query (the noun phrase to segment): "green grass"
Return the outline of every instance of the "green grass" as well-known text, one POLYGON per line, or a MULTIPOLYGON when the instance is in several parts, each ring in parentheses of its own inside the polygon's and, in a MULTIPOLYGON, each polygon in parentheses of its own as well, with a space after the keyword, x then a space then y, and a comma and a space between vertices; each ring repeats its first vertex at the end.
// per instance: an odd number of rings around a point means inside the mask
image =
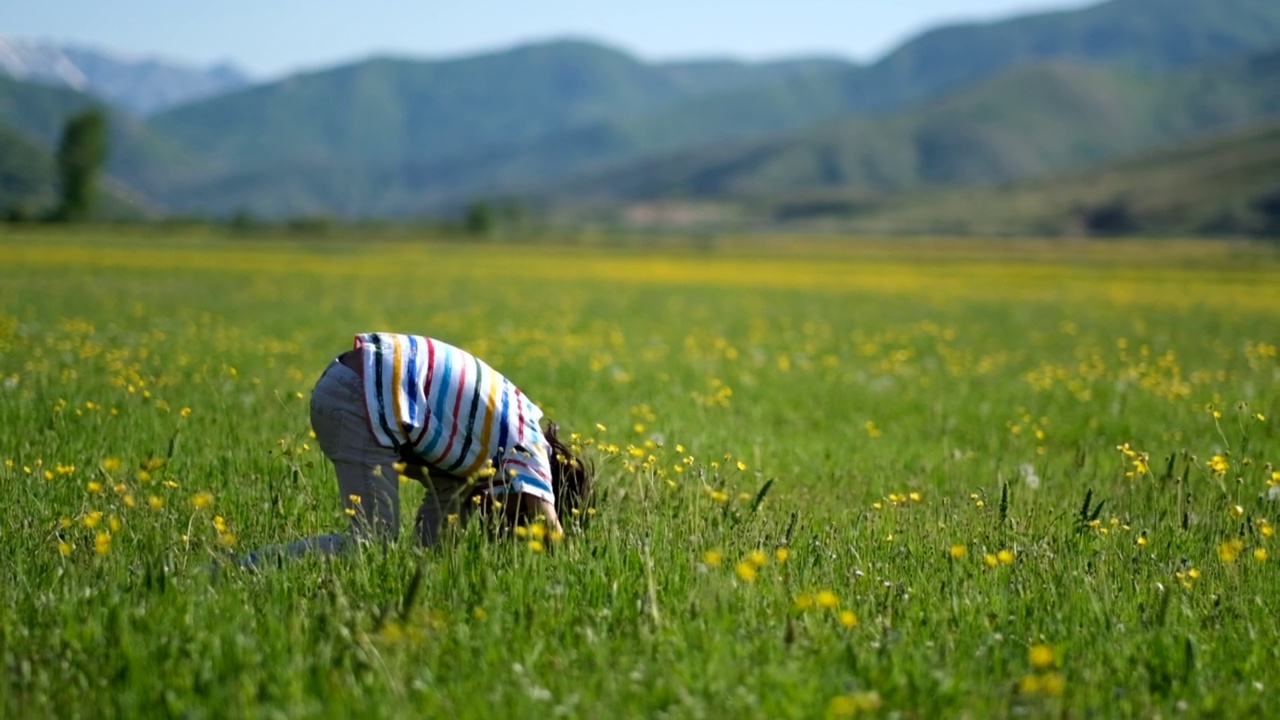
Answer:
MULTIPOLYGON (((721 241, 649 256, 619 249, 414 243, 163 240, 125 229, 5 234, 0 284, 0 476, 11 500, 0 526, 0 706, 8 716, 532 716, 819 717, 869 708, 915 716, 1267 714, 1280 650, 1274 504, 1266 499, 1277 458, 1275 312, 1280 267, 1273 249, 1220 245, 1069 245, 927 244, 721 241), (586 443, 599 464, 600 497, 590 524, 544 554, 520 540, 488 541, 475 526, 431 553, 401 544, 330 561, 310 558, 257 574, 217 568, 228 553, 344 527, 332 472, 308 436, 306 394, 326 363, 366 328, 430 332, 488 358, 586 443), (1035 646, 1048 646, 1049 667, 1033 668, 1035 646)), ((422 493, 405 485, 406 508, 422 493)))

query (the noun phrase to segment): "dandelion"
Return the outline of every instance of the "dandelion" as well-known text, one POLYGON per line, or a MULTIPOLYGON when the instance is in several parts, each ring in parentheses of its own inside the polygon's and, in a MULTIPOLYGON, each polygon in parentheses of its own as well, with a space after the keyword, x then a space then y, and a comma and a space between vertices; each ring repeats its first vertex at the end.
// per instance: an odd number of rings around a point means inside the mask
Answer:
POLYGON ((728 496, 725 492, 717 490, 713 490, 710 494, 712 500, 718 503, 724 503, 728 501, 728 496))
POLYGON ((1061 695, 1065 688, 1065 680, 1060 673, 1045 673, 1043 674, 1029 674, 1022 677, 1019 682, 1019 691, 1023 694, 1029 695, 1040 694, 1048 696, 1056 696, 1061 695))
POLYGON ((789 549, 785 547, 780 547, 775 550, 775 559, 779 564, 785 563, 789 556, 789 549))
POLYGON ((1217 548, 1217 553, 1220 560, 1225 563, 1234 563, 1240 554, 1244 549, 1244 542, 1238 539, 1234 539, 1229 541, 1219 544, 1217 548))
POLYGON ((1034 669, 1039 670, 1046 670, 1054 664, 1055 656, 1053 648, 1046 644, 1035 644, 1029 649, 1028 656, 1029 662, 1034 669))
POLYGON ((812 608, 814 604, 814 600, 813 596, 807 593, 802 593, 794 599, 793 607, 799 611, 804 611, 812 608))
POLYGON ((746 557, 746 561, 757 568, 763 567, 767 562, 767 555, 762 550, 756 549, 749 552, 746 557))
POLYGON ((106 457, 100 464, 101 469, 107 473, 111 473, 119 470, 122 464, 121 460, 116 457, 106 457))
POLYGON ((839 604, 839 600, 836 594, 829 590, 822 590, 817 593, 815 599, 818 606, 824 609, 835 609, 839 604))
POLYGON ((191 502, 194 508, 199 509, 205 508, 213 503, 214 497, 212 493, 208 492, 197 492, 192 498, 191 502))
POLYGON ((60 540, 58 543, 58 551, 62 557, 66 557, 70 556, 74 549, 71 544, 64 540, 60 540))
POLYGON ((960 560, 964 558, 967 552, 966 546, 962 544, 955 544, 950 547, 949 551, 949 555, 952 560, 960 560))
POLYGON ((758 573, 757 567, 749 562, 745 561, 740 561, 735 567, 735 571, 738 577, 745 582, 752 583, 757 579, 758 573))
POLYGON ((86 485, 87 492, 96 493, 102 493, 103 487, 101 483, 94 481, 89 481, 86 485))
POLYGON ((997 558, 999 563, 1007 565, 1013 564, 1015 560, 1015 555, 1013 551, 1005 549, 1006 550, 1000 550, 997 554, 997 558))
POLYGON ((844 610, 839 612, 838 616, 838 620, 841 625, 846 628, 852 628, 856 626, 858 622, 858 618, 854 612, 850 610, 844 610))
POLYGON ((532 552, 536 552, 538 553, 543 552, 545 548, 543 544, 540 540, 534 539, 529 541, 528 547, 532 552))
POLYGON ((106 556, 110 551, 112 537, 110 532, 106 531, 100 531, 95 538, 95 551, 98 556, 106 556))
POLYGON ((1254 559, 1258 562, 1264 562, 1268 559, 1269 555, 1266 548, 1259 547, 1253 551, 1253 555, 1254 559))
POLYGON ((995 554, 988 553, 984 555, 983 561, 985 565, 990 568, 994 568, 998 565, 999 561, 995 554))
POLYGON ((191 408, 187 407, 183 407, 180 411, 180 416, 183 418, 188 418, 191 414, 191 408))
POLYGON ((154 510, 159 510, 163 508, 166 502, 161 497, 154 495, 150 495, 147 502, 149 507, 154 510))
POLYGON ((82 518, 83 525, 87 528, 93 528, 97 526, 102 519, 104 514, 102 511, 91 511, 82 518))
POLYGON ((844 694, 833 697, 828 705, 827 714, 831 717, 850 717, 860 713, 867 713, 874 712, 880 708, 882 704, 880 696, 875 690, 849 694, 844 694))

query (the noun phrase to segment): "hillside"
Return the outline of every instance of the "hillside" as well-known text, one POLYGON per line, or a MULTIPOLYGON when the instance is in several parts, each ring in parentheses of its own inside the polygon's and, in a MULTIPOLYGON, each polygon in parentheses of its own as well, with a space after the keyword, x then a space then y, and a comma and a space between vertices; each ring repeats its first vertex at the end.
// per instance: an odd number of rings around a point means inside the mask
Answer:
POLYGON ((764 197, 803 190, 840 188, 899 192, 929 186, 1001 183, 1038 176, 1194 138, 1199 134, 1229 130, 1280 114, 1280 56, 1279 52, 1201 70, 1158 76, 1126 70, 1055 63, 1026 68, 910 112, 876 118, 856 117, 775 139, 733 144, 622 167, 555 188, 547 196, 585 200, 739 197, 764 197))
POLYGON ((910 194, 881 201, 836 197, 796 199, 774 206, 771 212, 792 222, 835 223, 843 228, 863 232, 1002 235, 1111 234, 1231 234, 1280 235, 1280 121, 1258 126, 1052 178, 1001 188, 968 188, 910 194))
POLYGON ((429 160, 516 144, 582 124, 645 113, 684 98, 819 72, 842 63, 801 61, 758 66, 721 62, 650 65, 610 48, 585 42, 559 42, 517 48, 506 52, 442 61, 423 61, 383 58, 295 77, 170 111, 154 118, 154 127, 198 152, 243 171, 284 162, 340 162, 372 164, 429 160))
POLYGON ((56 175, 53 158, 49 151, 15 129, 0 124, 0 218, 17 209, 30 216, 53 201, 56 189, 56 175))
MULTIPOLYGON (((110 132, 107 173, 120 182, 149 197, 161 196, 167 187, 205 172, 206 164, 198 157, 154 131, 144 122, 123 112, 107 108, 110 132)), ((0 123, 20 132, 50 150, 55 147, 64 124, 68 117, 89 107, 103 106, 96 98, 74 90, 15 80, 0 75, 0 123)))
MULTIPOLYGON (((0 124, 0 218, 36 219, 45 215, 58 203, 58 177, 54 152, 19 130, 0 124)), ((152 217, 159 214, 151 202, 134 190, 107 176, 99 184, 99 205, 96 212, 99 217, 111 219, 152 217)))
POLYGON ((1151 71, 1178 70, 1280 47, 1280 4, 1272 0, 1115 0, 1078 10, 1039 14, 990 23, 953 25, 921 34, 859 74, 855 82, 861 110, 893 109, 931 98, 1021 66, 1045 60, 1084 61, 1151 71))

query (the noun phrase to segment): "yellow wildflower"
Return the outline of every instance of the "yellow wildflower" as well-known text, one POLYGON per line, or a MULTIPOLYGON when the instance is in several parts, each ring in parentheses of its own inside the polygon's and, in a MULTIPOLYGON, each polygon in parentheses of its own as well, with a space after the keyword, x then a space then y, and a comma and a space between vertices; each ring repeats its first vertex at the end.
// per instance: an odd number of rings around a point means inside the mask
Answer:
POLYGON ((112 536, 110 532, 102 531, 95 536, 95 552, 100 556, 104 556, 108 554, 110 550, 112 536))
POLYGON ((1053 665, 1055 660, 1055 654, 1053 648, 1046 644, 1037 644, 1030 647, 1028 654, 1029 662, 1034 669, 1043 670, 1047 669, 1053 665))

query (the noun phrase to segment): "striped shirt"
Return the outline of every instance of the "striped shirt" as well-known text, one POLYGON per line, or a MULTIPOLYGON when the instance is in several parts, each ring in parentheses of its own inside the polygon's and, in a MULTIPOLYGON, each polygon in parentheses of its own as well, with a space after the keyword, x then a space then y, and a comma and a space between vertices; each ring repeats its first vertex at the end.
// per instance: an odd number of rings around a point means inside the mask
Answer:
POLYGON ((440 341, 422 336, 385 333, 366 333, 355 336, 355 348, 361 352, 365 400, 372 430, 381 446, 407 449, 432 467, 459 477, 473 477, 491 463, 497 472, 491 493, 526 493, 554 503, 549 456, 550 448, 538 423, 543 412, 504 376, 467 352, 440 341))

